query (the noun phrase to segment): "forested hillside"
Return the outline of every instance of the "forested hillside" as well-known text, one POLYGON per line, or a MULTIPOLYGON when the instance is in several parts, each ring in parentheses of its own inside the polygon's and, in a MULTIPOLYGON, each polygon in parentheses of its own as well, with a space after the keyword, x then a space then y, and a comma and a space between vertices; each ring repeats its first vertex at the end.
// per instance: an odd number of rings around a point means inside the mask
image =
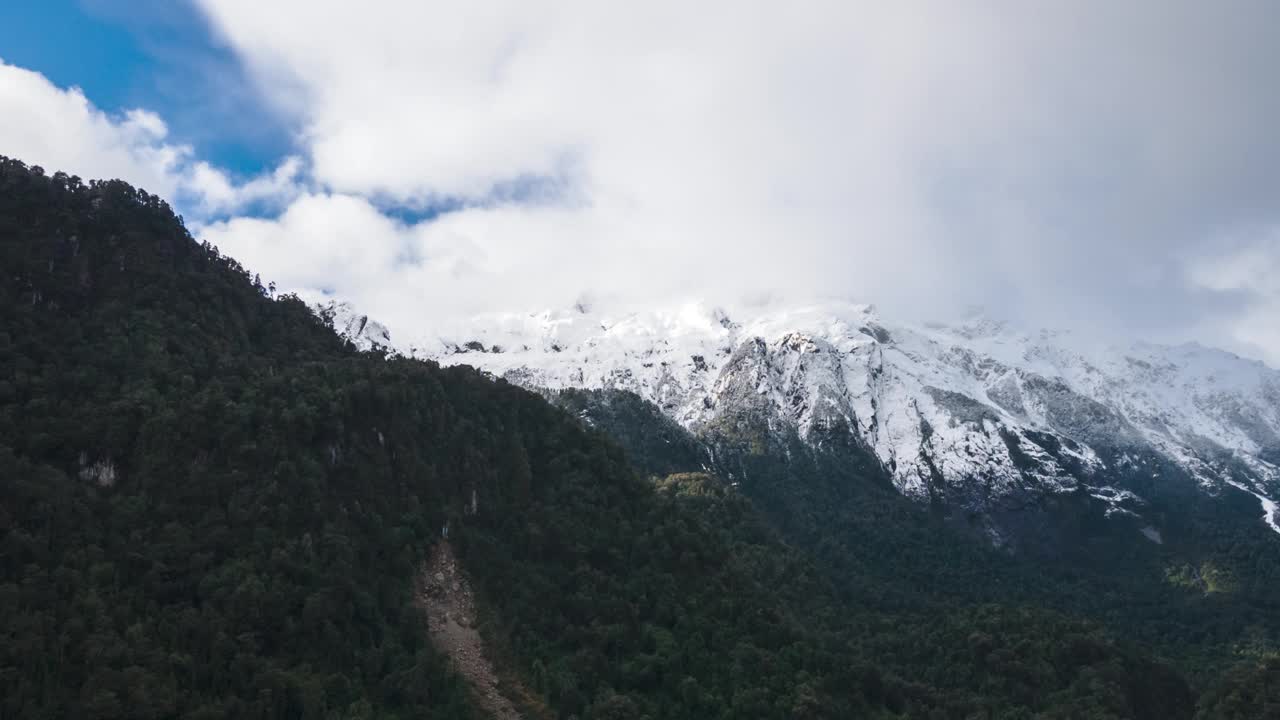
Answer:
MULTIPOLYGON (((195 242, 163 201, 119 181, 87 183, 0 158, 0 718, 293 717, 297 718, 478 717, 467 687, 431 647, 412 594, 423 561, 446 527, 483 603, 483 632, 499 665, 537 694, 521 709, 530 718, 1190 718, 1195 713, 1196 689, 1148 643, 1126 640, 1087 616, 1016 594, 1005 604, 986 593, 961 593, 947 555, 918 559, 902 584, 846 541, 784 543, 785 502, 760 513, 749 497, 714 475, 678 474, 651 481, 612 440, 529 392, 470 370, 353 351, 293 296, 279 296, 215 249, 195 242), (960 599, 948 607, 936 601, 954 590, 960 599), (932 567, 940 583, 924 591, 932 567)), ((1256 717, 1275 709, 1274 668, 1242 652, 1249 669, 1201 694, 1206 717, 1256 717)), ((909 535, 918 517, 888 513, 871 516, 909 535)))

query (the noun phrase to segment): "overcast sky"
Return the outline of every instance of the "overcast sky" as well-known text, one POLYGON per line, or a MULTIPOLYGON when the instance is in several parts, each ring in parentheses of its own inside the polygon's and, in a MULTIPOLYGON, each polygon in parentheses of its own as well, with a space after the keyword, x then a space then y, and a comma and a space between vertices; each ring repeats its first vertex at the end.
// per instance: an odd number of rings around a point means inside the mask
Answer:
POLYGON ((131 93, 43 51, 71 21, 0 9, 0 22, 23 20, 37 44, 0 34, 0 153, 87 177, 117 176, 173 198, 195 231, 284 289, 346 299, 398 329, 421 328, 461 314, 569 305, 581 296, 622 305, 696 298, 727 305, 834 297, 876 303, 890 318, 944 318, 974 304, 1016 321, 1158 340, 1196 339, 1280 363, 1280 2, 1260 1, 714 2, 355 2, 202 0, 188 7, 90 0, 67 11, 123 33, 131 93))

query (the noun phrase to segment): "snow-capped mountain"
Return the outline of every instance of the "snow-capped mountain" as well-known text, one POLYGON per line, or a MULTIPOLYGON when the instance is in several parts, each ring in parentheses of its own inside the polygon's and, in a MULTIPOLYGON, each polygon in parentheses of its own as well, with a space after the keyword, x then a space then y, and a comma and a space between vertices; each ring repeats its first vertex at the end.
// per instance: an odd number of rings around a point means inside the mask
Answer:
POLYGON ((881 461, 901 493, 918 498, 942 496, 977 508, 1027 494, 1086 491, 1109 506, 1108 513, 1142 514, 1144 493, 1175 473, 1210 493, 1244 491, 1258 497, 1266 523, 1280 533, 1280 518, 1271 499, 1280 495, 1280 373, 1260 363, 1197 345, 1108 347, 1085 344, 1069 333, 1020 334, 997 322, 979 318, 952 326, 891 324, 866 305, 826 304, 740 317, 704 305, 690 304, 669 310, 615 315, 580 306, 561 312, 491 315, 469 320, 459 332, 400 349, 444 363, 467 363, 528 387, 632 390, 695 434, 748 412, 818 445, 833 432, 850 434, 881 461))
POLYGON ((365 351, 373 350, 382 351, 391 349, 390 335, 386 327, 365 315, 358 313, 349 302, 330 301, 313 307, 315 311, 325 322, 330 324, 339 335, 349 340, 359 349, 365 351))

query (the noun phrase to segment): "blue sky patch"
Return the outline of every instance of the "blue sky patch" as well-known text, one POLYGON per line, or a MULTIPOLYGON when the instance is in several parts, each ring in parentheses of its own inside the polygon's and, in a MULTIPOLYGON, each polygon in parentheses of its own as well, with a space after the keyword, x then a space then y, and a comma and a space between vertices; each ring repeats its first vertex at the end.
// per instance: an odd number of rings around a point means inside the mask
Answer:
POLYGON ((157 112, 169 126, 171 141, 194 146, 197 156, 241 178, 274 167, 282 157, 296 151, 288 123, 263 103, 234 55, 212 35, 205 20, 190 3, 170 0, 16 0, 0 4, 0 60, 41 73, 59 87, 79 87, 96 107, 113 114, 137 107, 157 112))

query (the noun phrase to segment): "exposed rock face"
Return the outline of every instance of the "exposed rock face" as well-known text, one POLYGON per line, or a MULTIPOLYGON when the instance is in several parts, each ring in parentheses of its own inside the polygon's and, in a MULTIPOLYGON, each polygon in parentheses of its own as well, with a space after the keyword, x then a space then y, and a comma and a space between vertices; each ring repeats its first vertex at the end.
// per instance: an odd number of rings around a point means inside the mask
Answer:
POLYGON ((360 350, 386 351, 391 349, 390 335, 386 327, 379 323, 370 319, 367 315, 359 314, 349 303, 332 301, 315 306, 315 311, 321 318, 330 323, 339 335, 349 340, 360 350))
POLYGON ((115 485, 118 475, 118 470, 115 464, 109 460, 99 460, 89 463, 87 454, 82 453, 80 457, 80 465, 79 476, 82 481, 93 482, 100 487, 111 487, 115 485))
POLYGON ((503 694, 501 684, 491 662, 486 656, 483 640, 476 628, 476 616, 473 596, 467 579, 459 566, 448 540, 443 540, 435 546, 419 578, 417 600, 426 615, 429 635, 437 650, 452 660, 456 669, 470 685, 478 703, 488 716, 500 720, 518 720, 522 717, 510 700, 503 694))
POLYGON ((866 305, 827 304, 730 319, 726 312, 694 304, 668 310, 614 316, 590 310, 485 316, 471 320, 454 336, 400 344, 401 351, 447 363, 468 363, 528 387, 632 390, 694 433, 745 417, 817 443, 834 431, 845 432, 879 459, 900 491, 911 497, 943 499, 979 511, 1010 498, 1083 491, 1109 504, 1113 512, 1136 512, 1142 495, 1172 472, 1199 485, 1209 494, 1240 489, 1258 496, 1270 525, 1277 526, 1268 498, 1280 497, 1280 372, 1230 354, 1194 345, 1105 347, 1090 345, 1066 333, 1021 334, 983 318, 952 326, 892 325, 866 305))

